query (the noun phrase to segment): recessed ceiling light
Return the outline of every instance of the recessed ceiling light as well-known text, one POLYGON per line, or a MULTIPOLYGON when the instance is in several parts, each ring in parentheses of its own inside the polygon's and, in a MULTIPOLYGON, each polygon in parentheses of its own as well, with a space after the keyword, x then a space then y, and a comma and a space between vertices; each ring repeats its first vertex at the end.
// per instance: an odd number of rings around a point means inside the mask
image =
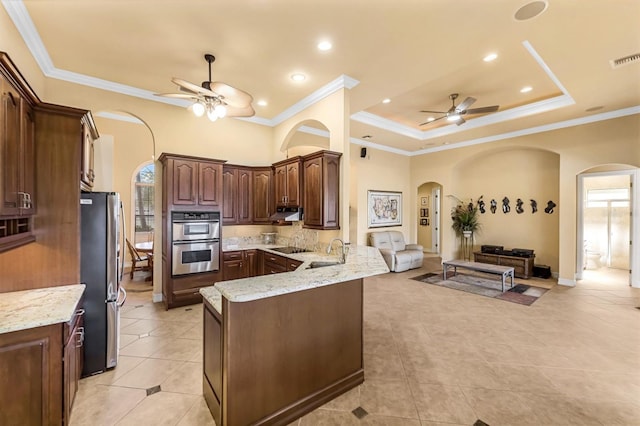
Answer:
POLYGON ((307 78, 306 77, 304 74, 300 73, 295 73, 291 75, 291 79, 294 81, 299 81, 297 82, 303 81, 307 78))
POLYGON ((320 41, 322 42, 318 43, 317 48, 322 51, 327 51, 331 49, 332 47, 332 43, 328 41, 320 41))
POLYGON ((491 53, 489 54, 483 58, 483 61, 488 62, 490 62, 496 59, 498 55, 495 53, 491 53))
POLYGON ((267 101, 263 100, 258 100, 257 103, 257 105, 262 106, 267 106, 267 101))
POLYGON ((544 12, 548 6, 547 0, 539 0, 537 1, 533 1, 523 6, 517 10, 514 16, 516 20, 521 21, 529 20, 538 16, 544 12))
POLYGON ((528 86, 523 87, 520 91, 522 93, 526 93, 532 91, 532 87, 528 86))
POLYGON ((382 100, 383 105, 384 104, 387 104, 391 102, 392 101, 388 98, 386 98, 382 100))

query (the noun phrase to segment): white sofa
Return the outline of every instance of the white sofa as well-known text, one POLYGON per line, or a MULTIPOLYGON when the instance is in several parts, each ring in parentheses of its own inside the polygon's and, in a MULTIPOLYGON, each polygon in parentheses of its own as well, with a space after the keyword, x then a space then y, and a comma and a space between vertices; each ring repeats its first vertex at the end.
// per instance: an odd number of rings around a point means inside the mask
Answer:
POLYGON ((396 231, 383 231, 381 232, 373 232, 369 234, 369 245, 378 248, 387 264, 389 268, 392 272, 401 272, 415 268, 420 268, 423 264, 424 255, 423 252, 423 246, 418 244, 406 244, 402 232, 396 231))

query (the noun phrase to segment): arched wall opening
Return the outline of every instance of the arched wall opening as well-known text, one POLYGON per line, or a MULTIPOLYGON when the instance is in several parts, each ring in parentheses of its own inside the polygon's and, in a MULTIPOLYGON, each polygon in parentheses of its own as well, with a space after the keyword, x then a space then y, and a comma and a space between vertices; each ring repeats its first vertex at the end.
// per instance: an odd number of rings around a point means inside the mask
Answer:
POLYGON ((535 250, 535 263, 549 265, 556 275, 559 268, 559 208, 560 156, 554 152, 542 149, 522 147, 502 147, 481 152, 458 163, 453 168, 452 187, 443 198, 443 229, 454 246, 452 252, 458 252, 458 243, 451 227, 451 220, 445 213, 455 206, 456 200, 446 195, 452 195, 466 202, 477 204, 480 198, 485 204, 485 213, 480 214, 481 230, 474 237, 474 251, 479 251, 481 245, 491 245, 502 246, 506 249, 518 248, 535 250), (495 209, 490 208, 495 204, 495 209))
MULTIPOLYGON (((133 113, 121 110, 97 111, 94 118, 101 137, 95 144, 95 163, 96 175, 94 191, 110 191, 119 192, 125 214, 123 223, 126 228, 126 236, 133 242, 135 238, 135 200, 132 182, 137 172, 143 165, 154 162, 155 168, 155 187, 154 196, 155 200, 161 200, 160 176, 161 170, 155 160, 156 156, 155 137, 152 129, 144 119, 133 113)), ((154 300, 159 301, 161 296, 161 263, 154 265, 154 300)), ((160 207, 156 202, 154 218, 154 229, 161 229, 161 212, 160 207)), ((124 265, 130 265, 130 259, 128 253, 124 265)), ((154 249, 159 249, 159 244, 154 244, 154 249)), ((154 233, 154 239, 160 237, 154 233)))
POLYGON ((440 233, 441 229, 441 203, 442 185, 437 182, 426 182, 419 186, 417 192, 417 243, 423 246, 425 253, 440 254, 441 250, 441 237, 440 233))

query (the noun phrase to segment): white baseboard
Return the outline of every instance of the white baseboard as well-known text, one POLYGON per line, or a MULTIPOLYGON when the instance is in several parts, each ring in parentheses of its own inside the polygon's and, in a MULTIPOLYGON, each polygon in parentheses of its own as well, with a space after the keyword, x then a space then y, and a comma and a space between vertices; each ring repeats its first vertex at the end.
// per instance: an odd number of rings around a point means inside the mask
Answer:
POLYGON ((573 287, 577 286, 576 285, 576 281, 574 280, 566 279, 562 278, 558 278, 558 284, 561 285, 573 287))
POLYGON ((163 301, 163 297, 162 293, 153 293, 153 297, 152 299, 154 303, 158 303, 163 301))

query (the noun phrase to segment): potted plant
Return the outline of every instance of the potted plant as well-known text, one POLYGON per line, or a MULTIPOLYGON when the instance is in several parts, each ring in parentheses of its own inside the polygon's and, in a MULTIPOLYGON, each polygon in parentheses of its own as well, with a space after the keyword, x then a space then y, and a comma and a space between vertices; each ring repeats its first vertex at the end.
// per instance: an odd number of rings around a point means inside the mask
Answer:
POLYGON ((451 216, 452 220, 452 227, 456 233, 461 239, 461 243, 463 250, 463 256, 466 260, 470 259, 473 245, 473 237, 474 233, 480 230, 481 226, 479 219, 478 206, 474 205, 472 199, 469 203, 465 203, 461 200, 456 198, 457 203, 452 210, 451 216))

